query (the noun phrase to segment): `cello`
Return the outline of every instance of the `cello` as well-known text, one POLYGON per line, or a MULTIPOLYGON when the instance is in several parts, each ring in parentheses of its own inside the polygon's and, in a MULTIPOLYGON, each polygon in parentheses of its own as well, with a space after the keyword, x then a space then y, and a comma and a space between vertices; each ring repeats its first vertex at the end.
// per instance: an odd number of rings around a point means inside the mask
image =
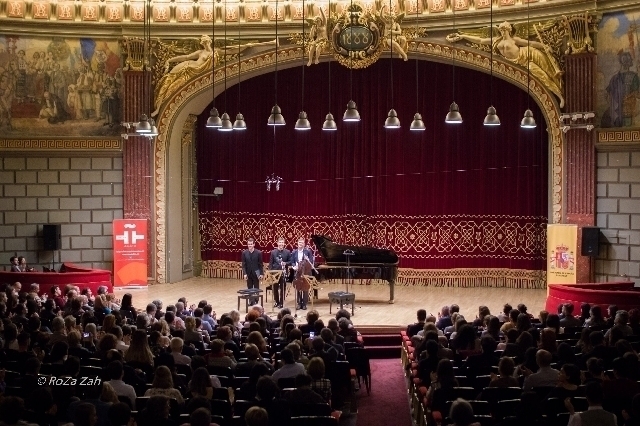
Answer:
POLYGON ((301 292, 305 291, 309 291, 310 287, 310 282, 304 275, 311 275, 312 266, 308 259, 305 256, 299 263, 292 283, 295 290, 301 292))

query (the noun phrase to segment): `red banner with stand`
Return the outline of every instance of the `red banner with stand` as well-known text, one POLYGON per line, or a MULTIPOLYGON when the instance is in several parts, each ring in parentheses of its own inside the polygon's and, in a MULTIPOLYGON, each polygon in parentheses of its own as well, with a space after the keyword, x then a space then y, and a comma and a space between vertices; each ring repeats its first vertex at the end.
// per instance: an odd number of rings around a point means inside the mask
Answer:
POLYGON ((147 254, 148 246, 147 223, 147 219, 117 219, 113 221, 114 286, 118 287, 147 286, 147 254))

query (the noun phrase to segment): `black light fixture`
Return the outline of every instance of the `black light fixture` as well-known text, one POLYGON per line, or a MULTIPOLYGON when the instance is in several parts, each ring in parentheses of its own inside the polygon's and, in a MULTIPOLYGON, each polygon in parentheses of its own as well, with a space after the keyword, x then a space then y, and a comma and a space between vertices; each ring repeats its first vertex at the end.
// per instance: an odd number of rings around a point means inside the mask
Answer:
POLYGON ((268 119, 268 125, 273 126, 282 126, 286 124, 280 108, 277 104, 277 85, 278 63, 278 25, 279 17, 278 0, 276 0, 275 7, 275 22, 276 38, 275 61, 274 86, 274 99, 275 101, 268 119))
POLYGON ((303 30, 302 45, 302 51, 301 62, 302 74, 301 95, 302 101, 301 106, 302 106, 300 114, 299 112, 299 117, 294 126, 295 130, 310 130, 311 128, 306 112, 304 110, 304 88, 305 78, 304 80, 305 72, 305 51, 306 43, 305 20, 305 0, 302 0, 302 26, 303 30))
MULTIPOLYGON (((150 65, 150 24, 151 4, 150 0, 146 0, 145 7, 143 25, 143 39, 144 44, 143 51, 143 100, 142 105, 145 111, 149 111, 149 78, 148 74, 150 65)), ((147 113, 143 112, 140 116, 139 122, 135 125, 135 132, 144 136, 149 135, 152 129, 147 113)))
MULTIPOLYGON (((391 13, 391 8, 392 2, 389 0, 389 10, 388 21, 390 26, 389 31, 390 66, 390 79, 391 101, 392 108, 389 110, 388 115, 383 126, 387 129, 396 129, 400 128, 400 121, 398 118, 396 110, 393 108, 394 96, 393 63, 393 19, 391 13)), ((418 7, 416 3, 416 8, 418 7)))
MULTIPOLYGON (((410 126, 410 131, 422 131, 426 130, 421 114, 419 112, 414 113, 414 118, 410 126)), ((418 112, 419 105, 419 92, 418 88, 419 80, 419 62, 416 54, 415 66, 416 64, 416 88, 415 86, 416 94, 416 110, 418 112)), ((418 21, 419 9, 418 2, 416 2, 416 39, 418 35, 418 21)), ((417 40, 416 45, 417 47, 417 40)))
POLYGON ((529 106, 530 100, 530 39, 529 35, 530 15, 530 1, 527 4, 527 55, 528 59, 527 64, 527 108, 521 121, 520 127, 528 129, 537 127, 537 125, 532 112, 529 106))
MULTIPOLYGON (((493 42, 493 30, 494 32, 492 17, 493 19, 493 0, 490 0, 490 70, 491 74, 490 81, 490 99, 493 95, 493 51, 494 47, 493 42)), ((495 109, 492 104, 487 110, 487 114, 484 120, 483 124, 486 126, 500 126, 500 120, 495 109)))
MULTIPOLYGON (((453 101, 450 106, 449 111, 446 116, 445 122, 451 124, 461 124, 463 121, 459 109, 458 104, 453 100, 453 101)), ((455 50, 452 43, 451 49, 452 57, 452 87, 453 99, 455 98, 455 50)), ((456 26, 455 21, 455 5, 456 4, 452 3, 453 21, 453 30, 455 31, 456 26)))
MULTIPOLYGON (((353 57, 349 49, 350 65, 350 100, 347 105, 347 108, 343 116, 343 121, 360 121, 360 115, 357 109, 356 103, 353 100, 353 81, 352 77, 353 71, 353 57)), ((349 19, 351 20, 353 12, 353 0, 351 0, 349 10, 349 19)), ((350 33, 351 38, 349 39, 353 40, 353 23, 351 23, 350 29, 351 35, 350 33)), ((351 44, 350 47, 351 50, 351 44)))
MULTIPOLYGON (((217 129, 220 131, 227 132, 233 130, 233 125, 227 112, 224 112, 221 117, 222 126, 217 129)), ((226 49, 225 49, 223 50, 224 72, 224 89, 225 107, 225 111, 227 108, 227 68, 226 53, 226 49)), ((224 5, 224 13, 223 17, 224 21, 224 37, 225 47, 226 48, 227 35, 227 4, 226 0, 225 0, 224 5)))
MULTIPOLYGON (((331 112, 329 112, 326 116, 321 130, 332 131, 337 130, 337 125, 331 112)), ((328 63, 328 81, 329 103, 329 107, 331 107, 331 60, 328 63)), ((328 5, 328 13, 329 18, 331 15, 331 1, 329 0, 328 5)))
MULTIPOLYGON (((241 69, 240 58, 240 41, 241 37, 240 28, 240 3, 238 3, 238 56, 237 60, 238 64, 238 105, 239 107, 241 98, 240 85, 241 83, 240 78, 241 69)), ((242 114, 239 111, 233 124, 233 130, 246 130, 246 123, 242 114)))
MULTIPOLYGON (((215 23, 216 15, 215 10, 216 4, 212 2, 212 68, 211 66, 212 72, 211 80, 212 84, 212 103, 215 102, 215 23)), ((210 112, 210 116, 207 121, 206 126, 208 128, 220 128, 222 125, 218 110, 212 105, 210 112)))

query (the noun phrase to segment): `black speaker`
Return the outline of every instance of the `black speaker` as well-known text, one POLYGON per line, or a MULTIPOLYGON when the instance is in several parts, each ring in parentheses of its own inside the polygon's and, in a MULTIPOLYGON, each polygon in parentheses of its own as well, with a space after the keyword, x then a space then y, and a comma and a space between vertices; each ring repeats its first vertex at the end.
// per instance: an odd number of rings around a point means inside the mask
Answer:
POLYGON ((586 256, 597 257, 599 254, 599 241, 600 229, 597 227, 582 227, 582 236, 581 255, 586 256))
POLYGON ((45 251, 61 250, 61 224, 43 224, 43 247, 45 251))

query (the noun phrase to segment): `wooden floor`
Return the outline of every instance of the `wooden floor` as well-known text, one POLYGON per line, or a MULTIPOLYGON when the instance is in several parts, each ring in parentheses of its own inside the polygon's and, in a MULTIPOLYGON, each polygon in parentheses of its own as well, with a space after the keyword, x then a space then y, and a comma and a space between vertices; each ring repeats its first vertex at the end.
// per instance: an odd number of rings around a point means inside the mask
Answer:
MULTIPOLYGON (((409 287, 395 286, 395 304, 389 304, 389 287, 385 285, 368 285, 354 284, 349 289, 356 295, 355 314, 352 318, 355 325, 404 325, 415 322, 415 312, 422 307, 436 316, 442 306, 455 303, 459 305, 463 314, 468 319, 475 319, 479 305, 487 305, 494 315, 501 311, 503 304, 508 302, 514 307, 519 303, 526 304, 531 314, 537 315, 544 307, 546 296, 546 290, 495 288, 459 288, 409 287)), ((178 283, 150 285, 147 289, 116 289, 115 293, 120 299, 125 292, 132 292, 134 305, 138 309, 144 309, 147 303, 159 298, 164 304, 175 303, 181 297, 186 297, 189 304, 196 304, 204 298, 211 304, 218 315, 233 309, 237 309, 237 290, 246 287, 245 282, 240 280, 195 277, 178 283)), ((318 300, 314 300, 314 308, 318 311, 325 322, 335 314, 337 308, 334 304, 330 315, 327 294, 331 291, 345 290, 345 284, 331 284, 321 283, 318 300)), ((267 313, 274 316, 278 313, 273 308, 272 297, 269 293, 269 302, 264 303, 267 313)), ((285 305, 293 310, 295 306, 292 291, 287 297, 285 305)), ((298 311, 298 321, 302 322, 307 311, 298 311)), ((243 302, 241 312, 245 311, 243 302)), ((311 309, 311 300, 307 306, 311 309)))

